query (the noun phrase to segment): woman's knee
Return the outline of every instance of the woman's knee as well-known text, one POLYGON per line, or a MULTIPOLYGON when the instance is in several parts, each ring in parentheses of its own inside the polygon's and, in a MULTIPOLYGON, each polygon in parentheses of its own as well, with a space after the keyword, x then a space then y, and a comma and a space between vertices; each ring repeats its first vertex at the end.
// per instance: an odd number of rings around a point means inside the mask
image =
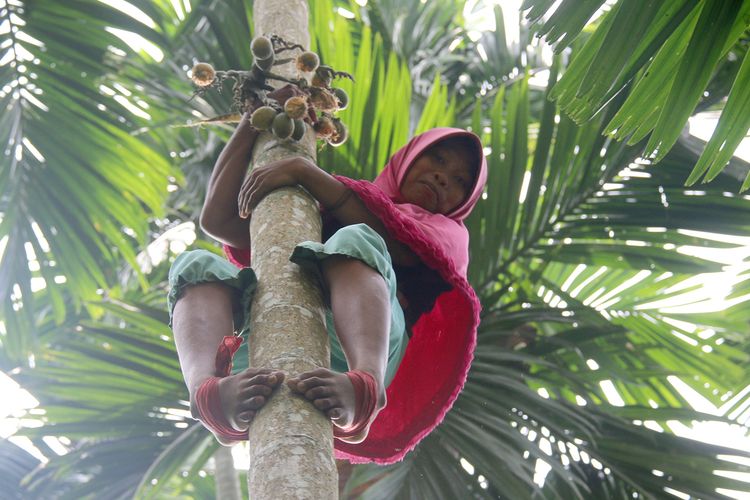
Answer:
POLYGON ((184 252, 177 256, 170 268, 168 277, 171 284, 177 283, 180 279, 180 277, 200 275, 202 271, 214 262, 223 260, 221 257, 206 250, 199 249, 184 252))
POLYGON ((332 255, 321 262, 320 266, 323 274, 327 281, 329 276, 334 275, 340 275, 345 276, 351 274, 352 277, 358 276, 364 273, 372 273, 379 274, 372 267, 357 258, 346 255, 332 255))
POLYGON ((207 307, 207 304, 216 304, 231 303, 233 310, 238 302, 236 286, 251 285, 255 278, 248 271, 240 278, 241 272, 220 256, 205 250, 195 250, 182 253, 175 260, 170 269, 169 278, 170 290, 168 296, 168 301, 171 316, 179 303, 179 309, 195 307, 207 307))
POLYGON ((357 248, 364 249, 368 248, 374 252, 387 255, 388 253, 387 246, 384 239, 376 231, 365 224, 353 224, 341 228, 328 240, 335 239, 340 239, 356 246, 357 248))
POLYGON ((201 301, 214 298, 232 298, 234 294, 234 290, 232 287, 221 282, 202 282, 198 283, 193 283, 184 285, 179 301, 180 300, 188 299, 189 302, 194 300, 201 301))
POLYGON ((355 286, 357 290, 366 290, 387 296, 388 292, 388 287, 386 282, 382 275, 375 269, 363 261, 347 256, 332 256, 321 263, 321 269, 326 288, 330 291, 339 288, 346 293, 351 293, 351 286, 355 286))

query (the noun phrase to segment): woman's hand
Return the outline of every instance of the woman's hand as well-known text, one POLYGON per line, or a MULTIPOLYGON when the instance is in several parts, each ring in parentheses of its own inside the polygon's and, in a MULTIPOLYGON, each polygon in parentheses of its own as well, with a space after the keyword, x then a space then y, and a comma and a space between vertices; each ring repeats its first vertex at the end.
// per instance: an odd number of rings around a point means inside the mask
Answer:
POLYGON ((291 157, 272 162, 266 165, 254 169, 245 179, 239 193, 238 202, 239 216, 246 219, 258 203, 270 192, 278 188, 288 186, 294 186, 301 183, 305 169, 318 167, 304 157, 291 157))

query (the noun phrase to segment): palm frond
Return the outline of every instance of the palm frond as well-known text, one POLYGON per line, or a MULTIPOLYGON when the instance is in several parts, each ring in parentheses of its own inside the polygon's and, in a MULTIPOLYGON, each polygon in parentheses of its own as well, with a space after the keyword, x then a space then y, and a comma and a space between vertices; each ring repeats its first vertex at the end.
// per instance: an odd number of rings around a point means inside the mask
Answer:
POLYGON ((579 123, 589 120, 617 94, 630 90, 628 97, 605 131, 632 144, 649 135, 643 156, 662 160, 676 142, 688 119, 700 103, 715 98, 705 93, 708 87, 719 86, 711 80, 726 79, 733 81, 732 100, 735 107, 727 107, 712 137, 711 146, 704 151, 701 161, 692 170, 687 182, 693 184, 712 166, 705 180, 710 180, 723 169, 750 125, 746 121, 748 86, 742 86, 747 70, 737 73, 722 71, 723 66, 734 66, 734 60, 744 58, 747 51, 745 36, 750 8, 749 1, 726 2, 707 0, 696 1, 652 2, 644 0, 615 3, 591 28, 590 37, 584 28, 590 17, 602 5, 601 1, 585 2, 563 1, 550 16, 552 3, 544 1, 527 0, 521 9, 528 9, 527 18, 535 22, 537 32, 556 44, 556 52, 580 43, 569 68, 555 87, 552 97, 560 102, 563 110, 579 123))
MULTIPOLYGON (((0 100, 5 111, 0 119, 0 136, 7 146, 0 174, 0 214, 0 238, 5 242, 0 265, 3 318, 16 316, 15 323, 32 323, 34 290, 44 286, 51 296, 56 321, 62 321, 66 312, 61 290, 70 290, 76 307, 97 297, 96 291, 111 282, 114 263, 123 260, 136 268, 135 248, 148 240, 148 217, 161 213, 171 167, 159 143, 137 137, 133 132, 150 117, 141 95, 112 82, 112 77, 132 50, 113 33, 117 30, 130 31, 164 47, 167 43, 157 27, 152 28, 100 2, 80 1, 61 3, 35 2, 9 3, 2 8, 2 16, 10 23, 11 43, 4 46, 4 63, 0 68, 0 85, 14 91, 3 91, 0 100), (82 38, 73 26, 79 26, 90 34, 82 38)), ((32 336, 3 341, 8 355, 17 360, 25 360, 35 342, 32 336)), ((14 329, 7 336, 20 335, 14 329)))

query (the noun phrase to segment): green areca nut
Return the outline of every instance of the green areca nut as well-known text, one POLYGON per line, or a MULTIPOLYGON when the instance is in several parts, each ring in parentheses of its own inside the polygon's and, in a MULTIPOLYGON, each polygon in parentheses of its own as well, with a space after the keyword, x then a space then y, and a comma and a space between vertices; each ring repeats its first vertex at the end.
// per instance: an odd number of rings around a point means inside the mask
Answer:
POLYGON ((332 90, 338 102, 338 109, 343 110, 347 108, 349 103, 349 97, 347 93, 341 88, 333 88, 332 90))
POLYGON ((268 130, 272 125, 277 114, 277 111, 273 108, 269 106, 262 106, 253 112, 250 118, 251 125, 258 130, 268 130))
POLYGON ((280 139, 285 139, 289 138, 292 134, 294 130, 294 122, 286 113, 282 112, 277 114, 272 123, 271 128, 273 133, 280 139))
POLYGON ((251 43, 251 50, 255 58, 259 60, 264 60, 268 59, 272 57, 274 53, 273 49, 273 45, 271 41, 268 37, 262 36, 258 36, 253 39, 251 43))
POLYGON ((294 125, 294 129, 292 135, 292 139, 296 141, 301 140, 304 135, 306 131, 306 127, 305 122, 301 119, 294 119, 293 121, 294 125))
POLYGON ((255 61, 255 65, 259 67, 263 72, 267 72, 271 70, 273 66, 275 61, 275 57, 272 52, 269 58, 264 59, 260 59, 256 57, 255 61))

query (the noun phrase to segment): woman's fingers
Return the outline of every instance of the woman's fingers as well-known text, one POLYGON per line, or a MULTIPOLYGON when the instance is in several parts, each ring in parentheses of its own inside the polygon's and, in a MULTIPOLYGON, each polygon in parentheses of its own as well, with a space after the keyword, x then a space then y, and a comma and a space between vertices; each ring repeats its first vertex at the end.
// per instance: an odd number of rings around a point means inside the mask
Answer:
POLYGON ((240 190, 238 201, 238 207, 240 216, 244 218, 248 217, 252 209, 270 192, 280 187, 297 185, 298 181, 295 168, 296 163, 302 159, 294 157, 276 161, 255 169, 247 176, 240 190))
POLYGON ((255 205, 254 200, 258 189, 253 189, 252 187, 248 189, 248 193, 242 208, 245 217, 248 217, 255 205))
POLYGON ((258 193, 259 190, 262 186, 262 178, 264 177, 265 167, 262 167, 251 172, 249 176, 245 180, 241 189, 238 201, 238 205, 240 216, 244 218, 248 217, 252 208, 257 204, 257 199, 259 202, 258 193))
POLYGON ((244 218, 248 217, 250 213, 260 201, 267 194, 273 189, 280 186, 271 187, 266 175, 262 171, 256 174, 251 176, 248 180, 247 187, 243 189, 238 205, 240 210, 240 216, 244 218))
POLYGON ((238 208, 240 217, 245 218, 250 214, 247 210, 247 201, 251 193, 252 185, 254 181, 254 177, 252 174, 246 178, 240 191, 238 199, 238 208))

